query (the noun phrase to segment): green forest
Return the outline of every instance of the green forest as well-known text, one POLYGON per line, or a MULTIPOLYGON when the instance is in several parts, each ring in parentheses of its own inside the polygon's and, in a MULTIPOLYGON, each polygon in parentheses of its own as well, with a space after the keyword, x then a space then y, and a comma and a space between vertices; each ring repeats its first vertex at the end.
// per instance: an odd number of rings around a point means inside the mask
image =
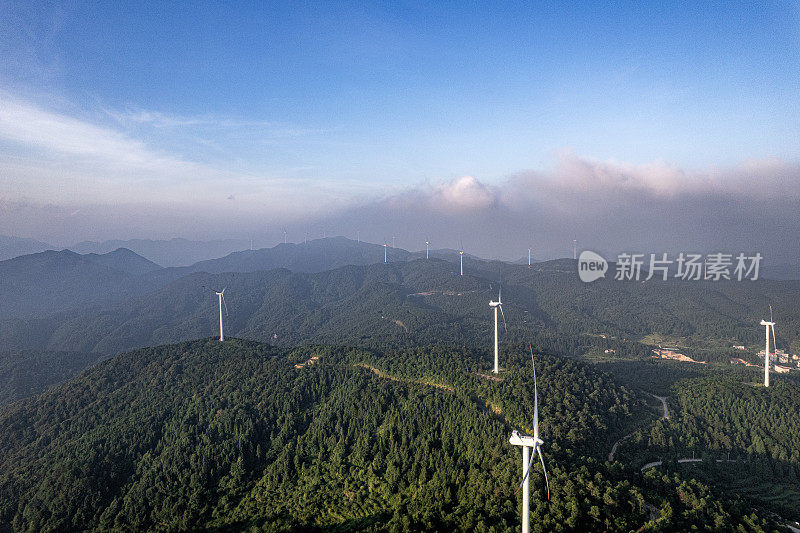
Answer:
MULTIPOLYGON (((534 400, 530 348, 535 354, 540 398, 540 427, 551 490, 549 501, 540 464, 531 471, 533 531, 783 531, 789 520, 800 520, 800 465, 798 459, 800 381, 795 373, 773 375, 773 388, 763 389, 761 369, 729 364, 732 356, 756 361, 764 337, 755 320, 774 307, 778 347, 797 347, 798 282, 708 283, 580 283, 569 259, 523 266, 467 259, 465 276, 458 276, 458 263, 438 259, 338 266, 346 255, 324 254, 310 271, 258 270, 259 266, 302 263, 303 255, 284 257, 242 252, 189 269, 155 269, 127 253, 113 259, 116 273, 103 281, 126 280, 112 299, 87 301, 64 313, 17 316, 0 322, 0 531, 515 531, 520 523, 521 452, 507 441, 513 430, 532 433, 534 400), (502 278, 505 321, 500 330, 500 375, 492 375, 490 299, 496 299, 502 278), (707 365, 652 358, 658 345, 674 345, 707 365), (211 336, 218 328, 218 303, 214 289, 226 286, 225 343, 211 336), (666 420, 659 396, 669 406, 666 420)), ((49 260, 13 270, 15 278, 35 285, 37 274, 92 284, 79 266, 89 260, 66 253, 67 265, 49 260)))
MULTIPOLYGON (((382 350, 315 345, 287 350, 249 341, 207 339, 134 351, 100 363, 79 376, 36 397, 5 405, 0 413, 0 524, 16 531, 324 530, 329 531, 514 531, 519 525, 520 451, 507 442, 512 430, 531 431, 533 375, 524 345, 508 350, 501 381, 486 379, 488 352, 437 346, 382 350)), ((532 474, 531 516, 533 531, 641 531, 710 530, 773 531, 778 527, 769 513, 693 478, 654 470, 640 476, 620 461, 608 463, 604 456, 614 438, 647 415, 646 399, 591 365, 559 357, 536 354, 542 432, 552 494, 548 501, 540 466, 532 474)))

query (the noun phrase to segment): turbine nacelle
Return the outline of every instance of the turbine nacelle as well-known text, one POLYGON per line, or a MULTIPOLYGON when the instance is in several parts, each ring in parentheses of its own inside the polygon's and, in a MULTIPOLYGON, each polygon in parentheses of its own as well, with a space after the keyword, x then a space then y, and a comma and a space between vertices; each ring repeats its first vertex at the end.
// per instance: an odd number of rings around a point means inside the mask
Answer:
POLYGON ((518 430, 513 430, 512 435, 509 440, 510 444, 517 446, 535 447, 543 445, 544 441, 537 437, 533 436, 524 435, 520 434, 518 430))

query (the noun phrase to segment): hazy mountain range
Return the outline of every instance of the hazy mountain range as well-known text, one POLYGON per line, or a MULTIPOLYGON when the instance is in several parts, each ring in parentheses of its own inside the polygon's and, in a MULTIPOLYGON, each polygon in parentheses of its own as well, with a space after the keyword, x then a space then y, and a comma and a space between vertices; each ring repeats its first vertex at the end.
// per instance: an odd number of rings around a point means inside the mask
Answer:
POLYGON ((179 238, 164 240, 138 239, 122 240, 111 240, 99 242, 85 241, 65 247, 60 247, 32 239, 0 235, 0 261, 24 255, 50 250, 68 249, 80 254, 104 254, 124 247, 163 267, 178 266, 188 266, 200 261, 222 257, 236 251, 248 249, 251 242, 241 239, 195 241, 179 238))
MULTIPOLYGON (((111 355, 135 348, 188 340, 218 334, 218 302, 214 291, 225 288, 229 314, 224 317, 226 334, 284 346, 313 342, 332 342, 360 345, 377 341, 398 346, 438 343, 489 345, 491 328, 488 300, 496 299, 501 275, 508 332, 503 334, 504 341, 532 342, 554 354, 585 350, 602 334, 632 341, 654 334, 676 338, 690 337, 718 351, 733 344, 758 345, 762 339, 758 323, 773 305, 779 346, 785 349, 795 345, 800 329, 800 283, 794 281, 720 282, 619 282, 609 279, 587 284, 578 281, 573 260, 547 261, 532 266, 483 261, 464 254, 465 276, 459 276, 459 254, 450 250, 431 251, 431 260, 424 260, 424 253, 388 248, 389 264, 384 264, 384 246, 330 237, 301 244, 282 244, 269 249, 245 250, 185 267, 163 268, 125 248, 104 254, 78 254, 69 250, 40 252, 0 262, 0 351, 39 354, 69 352, 111 355)), ((637 343, 619 349, 647 354, 647 348, 637 343)), ((25 368, 16 356, 15 368, 25 368)))

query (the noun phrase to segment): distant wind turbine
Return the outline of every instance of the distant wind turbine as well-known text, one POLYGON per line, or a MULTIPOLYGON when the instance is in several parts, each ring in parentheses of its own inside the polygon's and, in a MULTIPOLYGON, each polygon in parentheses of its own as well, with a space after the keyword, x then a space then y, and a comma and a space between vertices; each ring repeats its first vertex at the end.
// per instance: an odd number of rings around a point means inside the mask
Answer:
POLYGON ((577 249, 576 242, 577 242, 574 238, 573 241, 573 259, 577 259, 577 249))
POLYGON ((532 250, 529 246, 528 253, 528 266, 530 269, 531 265, 531 256, 532 250))
POLYGON ((385 243, 383 244, 384 250, 384 263, 388 263, 388 259, 387 244, 385 243))
POLYGON ((770 383, 769 374, 769 366, 770 344, 770 329, 772 330, 773 342, 774 347, 776 348, 774 325, 772 310, 771 304, 770 307, 770 321, 762 320, 760 324, 765 326, 765 338, 766 342, 765 351, 764 376, 764 386, 768 388, 770 383))
POLYGON ((522 447, 523 454, 522 463, 523 478, 515 493, 522 487, 522 533, 529 533, 529 502, 530 496, 529 479, 529 474, 538 452, 542 466, 546 483, 549 501, 550 495, 549 483, 541 449, 544 441, 539 438, 538 425, 538 394, 536 381, 535 364, 531 347, 531 352, 534 375, 534 432, 533 436, 522 435, 516 430, 513 431, 509 441, 513 445, 522 447))
POLYGON ((429 246, 430 242, 426 240, 425 245, 426 243, 426 260, 429 259, 429 246))
POLYGON ((501 296, 502 286, 500 284, 498 295, 498 301, 495 302, 490 300, 489 305, 494 311, 494 364, 493 373, 499 373, 499 348, 498 325, 498 309, 499 309, 503 319, 504 327, 507 333, 507 328, 502 306, 501 296))
POLYGON ((287 231, 285 227, 283 230, 284 240, 284 244, 287 244, 287 231))
POLYGON ((395 237, 393 234, 392 239, 392 248, 395 248, 395 237))
POLYGON ((463 276, 463 253, 464 255, 463 247, 463 243, 464 242, 460 241, 459 256, 460 254, 460 275, 463 276))
POLYGON ((225 314, 228 315, 227 305, 224 299, 224 294, 225 288, 220 292, 215 292, 218 296, 219 300, 219 313, 220 335, 220 342, 224 341, 223 324, 223 315, 222 313, 224 304, 225 308, 225 314))

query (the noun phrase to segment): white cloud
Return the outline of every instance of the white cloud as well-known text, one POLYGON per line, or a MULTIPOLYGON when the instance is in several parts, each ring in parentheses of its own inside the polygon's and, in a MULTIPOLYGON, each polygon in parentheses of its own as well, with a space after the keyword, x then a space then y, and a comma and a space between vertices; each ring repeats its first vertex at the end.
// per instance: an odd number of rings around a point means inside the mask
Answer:
MULTIPOLYGON (((207 164, 189 160, 155 148, 117 129, 34 105, 0 92, 0 185, 6 198, 30 203, 67 205, 90 204, 187 204, 200 208, 213 204, 219 199, 236 195, 238 210, 262 211, 266 208, 276 216, 296 217, 307 211, 309 205, 314 205, 317 211, 324 212, 349 202, 346 184, 338 191, 334 185, 311 179, 291 179, 280 176, 265 176, 258 173, 231 171, 207 164)), ((170 121, 177 125, 180 121, 157 116, 139 119, 170 121)))
POLYGON ((431 200, 431 205, 435 207, 440 206, 446 209, 478 210, 492 207, 496 201, 496 194, 491 188, 471 176, 464 176, 450 182, 438 185, 434 191, 431 200))
POLYGON ((0 138, 24 145, 26 147, 64 154, 104 158, 127 162, 144 162, 153 158, 142 143, 129 139, 119 133, 68 116, 46 111, 4 95, 0 99, 0 138))

